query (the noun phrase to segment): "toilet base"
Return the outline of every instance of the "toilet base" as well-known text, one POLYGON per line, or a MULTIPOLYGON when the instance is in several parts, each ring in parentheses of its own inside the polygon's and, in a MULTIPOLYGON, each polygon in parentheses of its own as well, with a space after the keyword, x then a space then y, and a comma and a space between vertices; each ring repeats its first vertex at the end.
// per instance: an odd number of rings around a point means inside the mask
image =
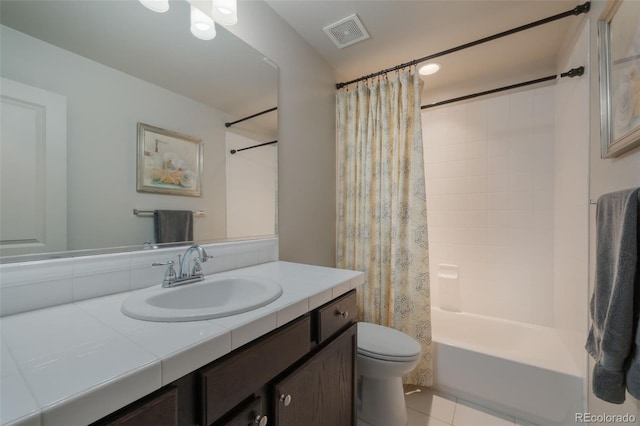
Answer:
POLYGON ((398 377, 383 379, 376 379, 360 376, 358 386, 357 416, 359 421, 363 421, 372 426, 406 426, 408 422, 402 379, 398 377))

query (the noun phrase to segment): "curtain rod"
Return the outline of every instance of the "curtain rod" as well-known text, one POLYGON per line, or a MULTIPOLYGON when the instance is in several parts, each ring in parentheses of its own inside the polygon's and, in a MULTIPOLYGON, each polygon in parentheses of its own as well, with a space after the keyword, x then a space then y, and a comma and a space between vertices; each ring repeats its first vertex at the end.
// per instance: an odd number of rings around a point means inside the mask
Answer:
MULTIPOLYGON (((559 76, 554 74, 549 76, 523 82, 485 91, 441 101, 426 105, 421 106, 421 109, 426 109, 475 98, 478 97, 491 94, 509 90, 530 85, 536 84, 557 79, 559 76)), ((565 77, 569 77, 571 78, 583 75, 585 70, 584 66, 579 66, 581 67, 573 68, 566 72, 560 74, 560 78, 565 77)))
POLYGON ((273 141, 264 143, 252 146, 239 149, 233 149, 229 151, 231 152, 229 153, 234 154, 238 152, 251 149, 268 145, 275 144, 279 141, 275 140, 273 141))
POLYGON ((230 127, 233 125, 259 116, 276 110, 278 109, 277 107, 273 107, 273 108, 268 109, 258 113, 243 118, 232 122, 227 122, 225 123, 225 127, 230 127))
POLYGON ((567 17, 572 16, 577 16, 581 14, 586 13, 590 10, 590 2, 586 2, 568 11, 555 15, 518 27, 486 37, 455 47, 405 63, 354 79, 349 81, 335 84, 338 90, 348 85, 409 67, 420 63, 475 46, 529 29, 567 17))

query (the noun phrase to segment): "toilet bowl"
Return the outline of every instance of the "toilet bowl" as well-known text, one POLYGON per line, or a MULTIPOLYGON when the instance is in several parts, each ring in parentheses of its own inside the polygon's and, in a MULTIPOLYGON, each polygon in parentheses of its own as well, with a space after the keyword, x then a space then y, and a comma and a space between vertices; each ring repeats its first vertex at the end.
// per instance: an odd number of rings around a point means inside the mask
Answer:
POLYGON ((359 321, 357 333, 358 346, 356 359, 358 379, 357 412, 359 425, 372 426, 407 426, 407 416, 402 381, 402 377, 412 371, 418 363, 421 353, 421 345, 413 338, 399 331, 387 327, 359 321))

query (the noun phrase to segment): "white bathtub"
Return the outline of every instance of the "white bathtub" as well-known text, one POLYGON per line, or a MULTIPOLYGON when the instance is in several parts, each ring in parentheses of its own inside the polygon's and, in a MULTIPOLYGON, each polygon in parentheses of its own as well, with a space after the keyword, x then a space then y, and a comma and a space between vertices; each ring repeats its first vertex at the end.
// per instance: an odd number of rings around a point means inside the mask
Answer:
POLYGON ((492 318, 474 314, 450 312, 432 308, 432 330, 434 354, 434 385, 435 389, 536 424, 546 426, 575 424, 575 414, 584 412, 583 401, 583 369, 567 349, 568 337, 551 328, 492 318))

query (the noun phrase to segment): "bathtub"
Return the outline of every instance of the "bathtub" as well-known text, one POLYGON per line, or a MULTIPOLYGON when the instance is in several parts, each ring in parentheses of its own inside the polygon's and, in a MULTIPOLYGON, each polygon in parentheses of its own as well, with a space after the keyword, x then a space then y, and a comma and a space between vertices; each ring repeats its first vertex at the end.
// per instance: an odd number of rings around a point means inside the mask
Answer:
POLYGON ((467 313, 451 312, 432 307, 432 328, 434 364, 434 389, 535 424, 546 426, 575 424, 575 414, 585 412, 583 401, 583 367, 576 360, 576 354, 571 354, 567 348, 570 340, 555 329, 467 313))

